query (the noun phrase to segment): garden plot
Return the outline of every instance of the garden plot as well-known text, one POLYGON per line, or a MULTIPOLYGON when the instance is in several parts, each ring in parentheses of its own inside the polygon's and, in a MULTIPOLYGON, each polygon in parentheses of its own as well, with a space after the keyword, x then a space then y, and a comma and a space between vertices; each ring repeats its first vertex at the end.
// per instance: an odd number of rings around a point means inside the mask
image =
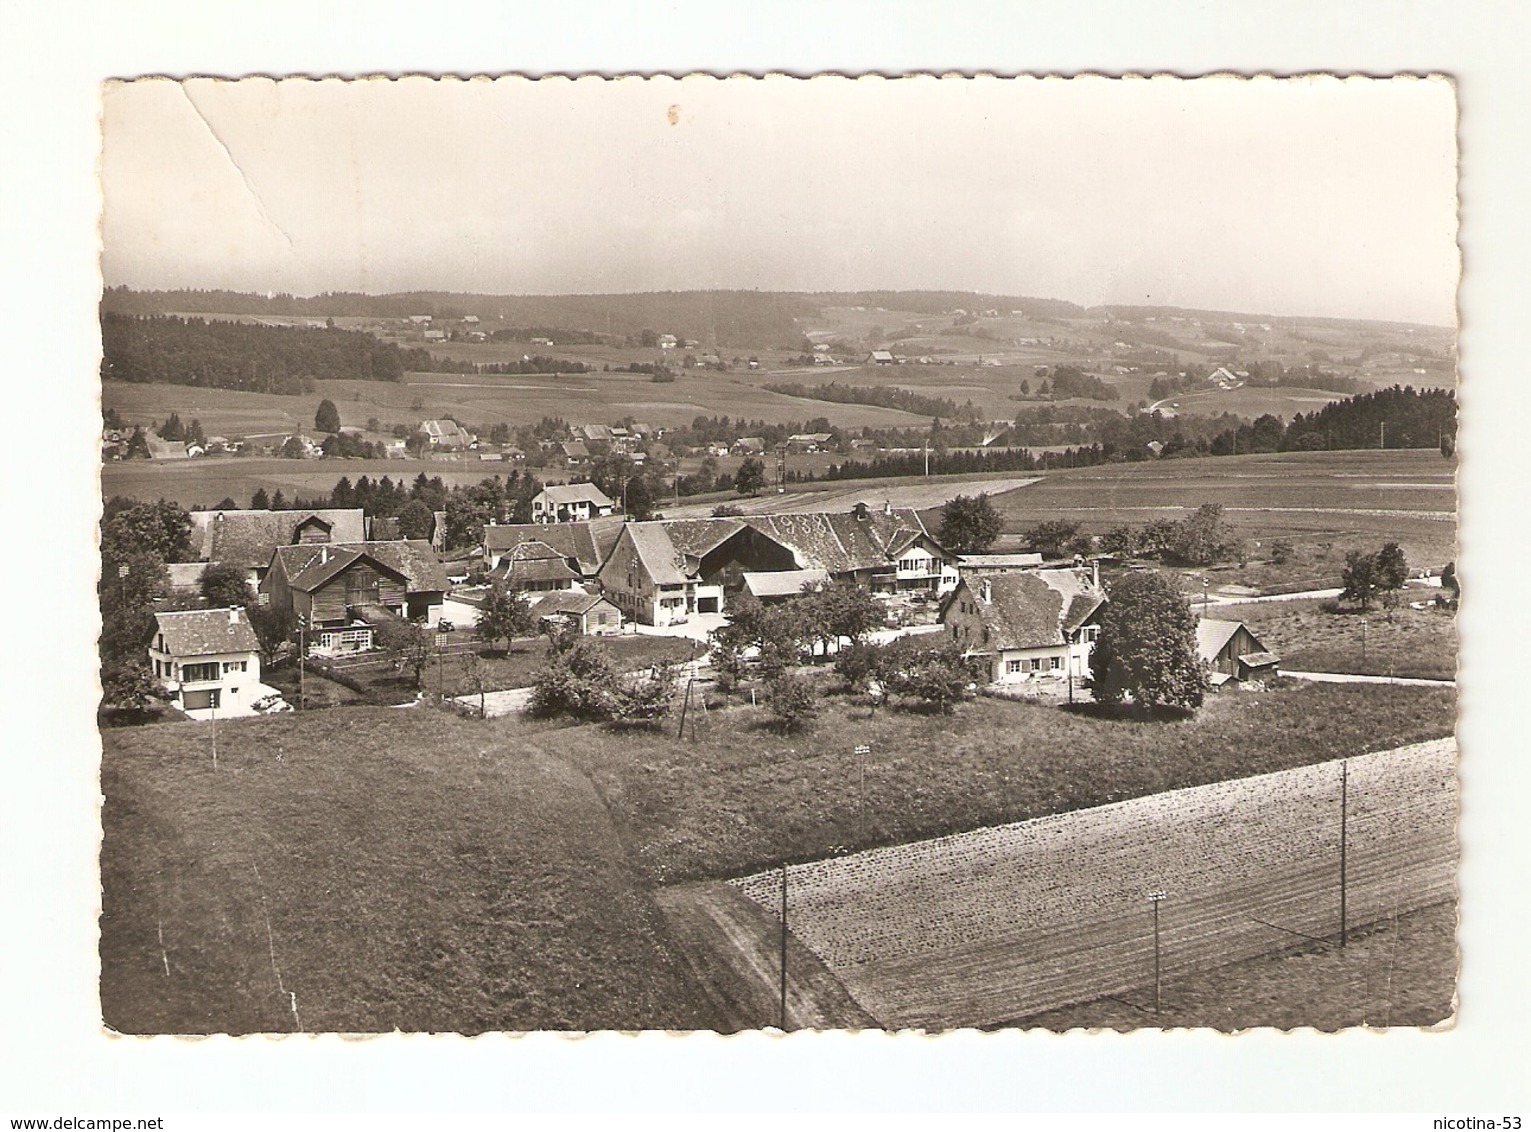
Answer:
MULTIPOLYGON (((1161 963, 1166 977, 1253 956, 1309 938, 1334 937, 1340 928, 1340 762, 1331 762, 792 867, 789 874, 789 922, 794 934, 838 976, 855 1000, 885 1026, 938 1028, 993 1024, 1144 985, 1153 978, 1152 890, 1166 892, 1160 907, 1161 963)), ((1347 912, 1351 928, 1437 902, 1454 895, 1456 802, 1455 741, 1447 739, 1348 759, 1347 912)), ((779 905, 779 873, 764 873, 731 882, 769 912, 779 905)))

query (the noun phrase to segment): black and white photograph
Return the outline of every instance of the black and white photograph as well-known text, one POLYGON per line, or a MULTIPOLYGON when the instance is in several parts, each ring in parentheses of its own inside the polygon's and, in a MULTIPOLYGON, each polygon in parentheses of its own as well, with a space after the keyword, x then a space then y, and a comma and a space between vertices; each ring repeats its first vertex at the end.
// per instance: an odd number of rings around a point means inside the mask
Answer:
POLYGON ((101 88, 100 1024, 115 1035, 817 1031, 1452 1028, 1458 1015, 1457 90, 1442 74, 1363 78, 985 77, 120 78, 101 88))

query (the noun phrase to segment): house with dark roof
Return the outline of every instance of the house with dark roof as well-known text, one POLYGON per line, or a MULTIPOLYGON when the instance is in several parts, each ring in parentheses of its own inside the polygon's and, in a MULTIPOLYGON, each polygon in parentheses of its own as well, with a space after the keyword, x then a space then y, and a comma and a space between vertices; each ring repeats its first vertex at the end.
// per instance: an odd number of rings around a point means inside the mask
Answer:
POLYGON ((948 593, 958 585, 958 556, 942 547, 927 531, 915 510, 907 508, 873 507, 861 501, 846 513, 816 512, 743 517, 742 521, 777 544, 790 548, 795 556, 794 569, 823 569, 836 579, 849 579, 877 593, 948 593))
POLYGON ((1231 681, 1245 683, 1262 682, 1279 676, 1279 656, 1267 650, 1244 622, 1207 618, 1201 618, 1197 627, 1197 647, 1199 658, 1210 667, 1210 681, 1213 687, 1220 687, 1231 681))
POLYGON ((942 604, 941 621, 952 640, 962 646, 965 655, 985 661, 992 683, 1021 683, 1045 679, 1066 679, 1086 676, 1105 598, 1093 579, 1073 570, 1034 570, 965 578, 942 604))
POLYGON ((582 577, 577 565, 572 563, 559 551, 541 540, 528 540, 518 544, 501 556, 489 575, 492 581, 504 580, 511 592, 533 594, 576 589, 582 577))
POLYGON ((261 683, 259 640, 246 614, 238 608, 159 612, 148 650, 151 671, 173 705, 195 720, 254 715, 253 702, 277 691, 261 683))
POLYGON ((231 564, 245 570, 250 584, 258 586, 271 562, 274 551, 281 546, 360 542, 366 538, 364 513, 361 508, 339 509, 311 510, 252 510, 196 511, 190 513, 192 553, 198 561, 231 564))
POLYGON ((302 617, 309 632, 308 651, 323 654, 363 651, 373 646, 372 625, 381 617, 398 617, 435 623, 440 617, 448 584, 445 568, 429 543, 422 540, 279 547, 260 589, 272 607, 302 617))
POLYGON ((558 446, 568 466, 577 466, 589 463, 591 454, 590 450, 584 442, 576 440, 576 441, 561 442, 558 446))
POLYGON ((578 572, 581 580, 595 579, 602 563, 615 544, 622 525, 622 519, 613 517, 594 521, 538 524, 491 524, 484 527, 480 551, 483 568, 488 572, 498 567, 504 556, 523 543, 535 541, 553 548, 578 572))
POLYGON ((533 521, 539 523, 579 522, 612 515, 615 503, 593 484, 589 483, 549 485, 532 498, 531 504, 533 521))
POLYGON ((531 607, 532 614, 542 623, 572 626, 582 635, 614 636, 621 632, 622 616, 617 607, 603 595, 589 593, 581 589, 553 591, 536 598, 531 607))

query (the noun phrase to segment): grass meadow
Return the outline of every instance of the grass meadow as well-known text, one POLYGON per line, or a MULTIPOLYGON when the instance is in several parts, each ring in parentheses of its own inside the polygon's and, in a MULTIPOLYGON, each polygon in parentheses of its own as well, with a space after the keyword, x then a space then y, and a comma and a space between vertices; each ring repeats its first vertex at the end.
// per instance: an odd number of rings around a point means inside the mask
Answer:
MULTIPOLYGON (((1246 622, 1265 645, 1281 656, 1284 670, 1321 671, 1450 680, 1456 677, 1459 652, 1455 613, 1435 608, 1416 610, 1405 605, 1391 612, 1376 608, 1364 614, 1347 609, 1341 612, 1327 612, 1328 601, 1303 600, 1213 607, 1210 616, 1246 622)), ((1404 598, 1425 599, 1440 591, 1411 588, 1404 590, 1404 598)))
POLYGON ((695 742, 664 734, 470 720, 426 709, 350 708, 338 710, 227 722, 213 724, 168 724, 103 732, 102 997, 105 1024, 122 1032, 413 1031, 622 1028, 711 1028, 716 1022, 659 921, 650 892, 673 880, 734 876, 786 859, 800 860, 1047 814, 1450 734, 1456 705, 1452 690, 1309 685, 1215 697, 1193 720, 1145 724, 1096 718, 1058 708, 980 699, 950 718, 867 708, 835 698, 809 733, 785 739, 748 705, 708 713, 695 742), (856 743, 871 744, 861 808, 856 743))

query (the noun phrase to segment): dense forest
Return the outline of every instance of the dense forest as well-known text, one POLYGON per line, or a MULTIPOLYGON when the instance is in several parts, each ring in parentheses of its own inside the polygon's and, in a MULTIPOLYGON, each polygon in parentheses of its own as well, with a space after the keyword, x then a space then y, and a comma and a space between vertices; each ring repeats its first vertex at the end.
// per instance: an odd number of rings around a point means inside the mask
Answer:
POLYGON ((142 383, 157 382, 291 395, 312 391, 314 381, 334 379, 398 381, 407 368, 405 352, 366 333, 329 329, 268 326, 167 316, 133 316, 104 311, 102 317, 103 357, 101 379, 142 383))
POLYGON ((1412 386, 1395 386, 1328 404, 1312 414, 1297 414, 1285 428, 1281 450, 1329 449, 1454 447, 1456 432, 1456 405, 1454 391, 1439 389, 1416 389, 1412 386))
POLYGON ((769 383, 763 386, 767 390, 788 396, 844 404, 857 404, 889 408, 927 416, 961 417, 967 420, 978 419, 981 414, 970 400, 960 407, 954 400, 925 396, 895 387, 872 387, 847 385, 832 382, 819 385, 805 385, 801 383, 769 383))

